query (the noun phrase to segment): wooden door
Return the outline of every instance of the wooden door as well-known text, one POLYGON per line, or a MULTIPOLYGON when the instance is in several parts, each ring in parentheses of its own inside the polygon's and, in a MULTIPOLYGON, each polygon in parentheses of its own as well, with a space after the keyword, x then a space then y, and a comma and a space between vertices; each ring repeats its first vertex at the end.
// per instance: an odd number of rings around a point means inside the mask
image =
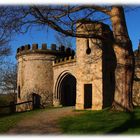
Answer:
POLYGON ((92 106, 92 84, 85 84, 84 87, 84 108, 91 108, 92 106))

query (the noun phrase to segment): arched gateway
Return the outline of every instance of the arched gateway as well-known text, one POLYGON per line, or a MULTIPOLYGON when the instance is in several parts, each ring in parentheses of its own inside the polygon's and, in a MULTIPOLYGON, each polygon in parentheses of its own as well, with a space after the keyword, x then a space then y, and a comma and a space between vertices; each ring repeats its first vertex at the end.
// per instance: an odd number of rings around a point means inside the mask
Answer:
POLYGON ((67 72, 64 73, 59 75, 55 86, 56 99, 58 100, 60 105, 65 106, 75 106, 76 102, 76 79, 71 73, 67 72))

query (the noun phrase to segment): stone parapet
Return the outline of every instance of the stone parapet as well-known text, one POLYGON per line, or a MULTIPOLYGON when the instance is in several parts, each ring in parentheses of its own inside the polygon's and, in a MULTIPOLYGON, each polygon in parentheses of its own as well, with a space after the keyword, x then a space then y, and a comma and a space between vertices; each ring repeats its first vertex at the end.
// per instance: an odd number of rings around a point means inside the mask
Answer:
POLYGON ((95 40, 95 36, 98 36, 98 38, 107 39, 111 40, 112 38, 112 31, 110 29, 109 25, 103 23, 98 21, 93 21, 89 19, 81 19, 77 21, 77 33, 80 34, 84 34, 85 36, 88 35, 88 38, 94 38, 95 40))
POLYGON ((68 48, 65 49, 65 46, 63 46, 57 47, 56 44, 51 44, 51 47, 49 48, 47 48, 47 43, 46 45, 45 43, 41 45, 41 48, 38 47, 38 44, 33 44, 30 46, 29 44, 27 45, 22 46, 17 49, 17 51, 16 58, 17 58, 22 55, 25 55, 34 53, 38 54, 36 53, 43 54, 50 54, 58 56, 63 56, 70 55, 75 52, 72 52, 74 51, 68 48))
POLYGON ((76 62, 76 56, 67 56, 69 57, 59 58, 61 59, 56 59, 53 64, 53 66, 55 66, 62 65, 67 63, 76 62))

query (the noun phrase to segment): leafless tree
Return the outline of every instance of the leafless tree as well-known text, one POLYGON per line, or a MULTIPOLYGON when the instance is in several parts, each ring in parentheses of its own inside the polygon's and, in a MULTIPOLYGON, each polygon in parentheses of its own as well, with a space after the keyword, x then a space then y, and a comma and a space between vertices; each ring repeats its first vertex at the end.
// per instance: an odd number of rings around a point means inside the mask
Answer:
POLYGON ((59 46, 62 46, 60 45, 71 48, 73 47, 72 40, 73 42, 72 37, 67 37, 63 34, 57 33, 55 36, 56 41, 59 46))
POLYGON ((9 42, 11 38, 13 28, 12 30, 11 22, 12 23, 10 18, 8 18, 9 16, 7 12, 6 11, 7 8, 5 7, 0 7, 0 57, 3 57, 9 55, 10 51, 10 47, 9 42))
MULTIPOLYGON (((15 33, 19 32, 22 33, 22 28, 25 23, 23 22, 21 22, 24 17, 26 17, 27 13, 26 12, 26 5, 24 8, 16 6, 0 6, 0 58, 8 55, 11 54, 11 49, 10 42, 14 37, 15 33)), ((28 28, 28 27, 24 27, 27 28, 24 31, 25 33, 28 28)))
POLYGON ((10 64, 7 62, 6 66, 2 68, 1 69, 0 71, 1 75, 0 84, 0 88, 1 92, 9 95, 12 97, 13 101, 16 101, 16 97, 17 85, 17 68, 16 64, 10 64))
MULTIPOLYGON (((117 65, 115 71, 115 79, 116 83, 115 88, 114 103, 113 101, 112 107, 116 110, 131 110, 133 109, 132 102, 132 90, 134 70, 134 57, 132 48, 132 44, 128 34, 125 18, 124 11, 124 7, 119 5, 106 6, 104 5, 101 6, 97 5, 64 5, 58 6, 54 5, 44 6, 39 6, 35 5, 33 6, 12 7, 12 12, 13 20, 16 22, 13 24, 15 27, 16 31, 21 32, 26 32, 29 28, 33 26, 38 25, 42 26, 43 28, 48 27, 53 29, 67 36, 85 38, 93 38, 102 40, 106 40, 112 41, 113 47, 116 57, 117 61, 117 65), (111 40, 110 39, 100 35, 96 33, 97 31, 93 34, 92 35, 84 34, 83 34, 76 32, 76 25, 77 21, 82 19, 87 19, 97 21, 102 21, 108 23, 112 27, 113 33, 113 39, 111 40)), ((81 26, 80 24, 79 27, 81 26)))

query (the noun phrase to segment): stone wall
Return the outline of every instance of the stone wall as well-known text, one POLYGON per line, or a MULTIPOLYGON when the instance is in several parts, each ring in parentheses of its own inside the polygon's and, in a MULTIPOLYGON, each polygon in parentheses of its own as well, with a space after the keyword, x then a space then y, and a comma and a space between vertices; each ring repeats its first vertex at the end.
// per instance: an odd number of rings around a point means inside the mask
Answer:
MULTIPOLYGON (((90 84, 92 93, 91 106, 90 108, 93 110, 99 110, 107 106, 111 106, 114 95, 115 85, 115 74, 116 60, 113 48, 110 40, 112 39, 112 33, 109 27, 103 23, 97 22, 87 21, 81 24, 81 20, 77 24, 77 33, 83 33, 91 36, 88 38, 76 38, 76 57, 74 51, 69 48, 65 49, 62 45, 58 51, 53 43, 51 50, 46 48, 45 43, 40 50, 37 45, 33 45, 31 50, 28 45, 22 47, 17 50, 18 70, 18 102, 30 100, 33 93, 37 94, 41 96, 41 104, 43 107, 51 105, 58 106, 60 105, 60 84, 64 77, 69 74, 76 78, 76 109, 80 110, 85 108, 85 86, 90 84), (95 39, 93 34, 100 36, 103 39, 95 39), (108 41, 104 39, 108 39, 108 41)), ((140 82, 140 67, 139 63, 136 63, 135 76, 133 91, 134 91, 133 98, 134 104, 140 104, 140 97, 139 92, 140 82)), ((17 109, 21 110, 29 107, 22 106, 17 109)))
MULTIPOLYGON (((53 100, 53 104, 56 106, 60 105, 59 85, 60 80, 67 74, 72 74, 76 79, 76 109, 80 110, 85 108, 84 86, 87 84, 91 84, 92 86, 92 101, 91 109, 94 110, 99 110, 103 108, 104 107, 109 106, 112 102, 113 88, 114 86, 112 85, 113 81, 114 73, 114 53, 113 53, 111 48, 111 44, 109 45, 107 41, 104 42, 98 39, 88 38, 77 38, 76 41, 76 57, 72 59, 72 57, 66 58, 62 58, 58 60, 57 59, 53 65, 54 78, 53 95, 54 93, 53 100)), ((96 34, 99 35, 109 37, 111 40, 111 33, 109 27, 101 23, 87 22, 86 21, 80 28, 78 23, 77 27, 78 26, 77 32, 90 34, 91 36, 96 30, 96 34)))
POLYGON ((139 49, 134 52, 135 56, 135 72, 134 76, 133 91, 133 97, 132 95, 133 99, 133 104, 136 106, 140 106, 140 44, 139 44, 138 48, 139 49))
POLYGON ((30 100, 32 100, 28 98, 31 98, 31 94, 35 93, 41 96, 41 104, 44 106, 52 105, 52 96, 53 96, 52 92, 53 86, 52 88, 53 82, 53 77, 52 62, 47 60, 48 59, 52 57, 52 55, 47 55, 47 57, 46 59, 46 55, 41 54, 33 54, 31 55, 22 55, 18 60, 18 86, 20 86, 20 98, 18 98, 18 102, 30 100))
MULTIPOLYGON (((56 82, 57 77, 59 72, 64 70, 68 68, 71 71, 70 69, 72 69, 71 64, 72 66, 75 61, 74 53, 75 55, 75 53, 72 49, 68 48, 63 47, 65 46, 61 46, 57 49, 55 44, 51 44, 51 49, 47 49, 47 44, 42 44, 41 48, 38 48, 38 44, 33 44, 31 49, 30 45, 26 45, 21 47, 17 49, 17 57, 16 55, 18 62, 18 83, 17 81, 18 90, 17 103, 33 100, 33 95, 37 95, 41 100, 41 107, 52 106, 53 104, 53 87, 55 87, 54 82, 56 82), (61 64, 62 66, 63 64, 63 70, 62 68, 61 64), (54 68, 53 70, 53 66, 54 64, 54 68), (59 71, 56 70, 60 69, 59 70, 59 71)), ((32 108, 31 103, 30 105, 26 104, 27 105, 19 105, 17 108, 18 111, 30 109, 32 108)))
MULTIPOLYGON (((42 48, 40 49, 39 49, 37 44, 33 44, 32 48, 31 50, 29 45, 27 45, 22 47, 17 50, 18 70, 18 80, 17 84, 18 88, 18 96, 17 101, 18 103, 26 101, 32 100, 32 97, 33 93, 39 95, 41 98, 41 107, 50 106, 52 106, 53 100, 53 75, 52 62, 54 59, 54 58, 58 53, 58 52, 53 44, 51 50, 49 49, 47 49, 45 44, 42 44, 42 48)), ((27 106, 19 105, 21 106, 18 106, 17 110, 25 110, 29 107, 27 106)))
POLYGON ((91 50, 91 53, 90 54, 86 54, 86 48, 87 50, 86 43, 87 39, 77 39, 77 71, 77 92, 76 105, 76 109, 84 109, 84 84, 92 84, 92 108, 93 110, 102 108, 102 50, 96 45, 96 41, 94 39, 90 39, 89 41, 89 45, 91 50))
POLYGON ((85 94, 84 88, 85 84, 92 84, 92 110, 99 110, 103 108, 103 62, 102 57, 103 59, 103 47, 105 47, 102 40, 96 39, 95 40, 94 35, 102 36, 103 37, 107 37, 109 33, 110 35, 110 30, 108 26, 107 26, 102 23, 89 21, 85 21, 81 23, 81 20, 78 24, 77 22, 77 33, 81 33, 86 34, 90 36, 93 36, 93 38, 76 38, 76 48, 77 60, 76 65, 77 65, 76 69, 77 73, 77 92, 76 105, 76 109, 84 109, 85 102, 84 95, 85 94))
POLYGON ((66 57, 62 59, 59 60, 58 58, 53 64, 53 77, 54 75, 53 80, 54 81, 53 88, 53 105, 55 106, 59 106, 61 105, 60 101, 61 97, 59 96, 61 96, 59 92, 59 87, 60 89, 59 85, 60 81, 68 74, 73 75, 77 80, 76 75, 76 66, 77 68, 76 61, 76 57, 77 56, 73 57, 69 56, 71 57, 66 57))

